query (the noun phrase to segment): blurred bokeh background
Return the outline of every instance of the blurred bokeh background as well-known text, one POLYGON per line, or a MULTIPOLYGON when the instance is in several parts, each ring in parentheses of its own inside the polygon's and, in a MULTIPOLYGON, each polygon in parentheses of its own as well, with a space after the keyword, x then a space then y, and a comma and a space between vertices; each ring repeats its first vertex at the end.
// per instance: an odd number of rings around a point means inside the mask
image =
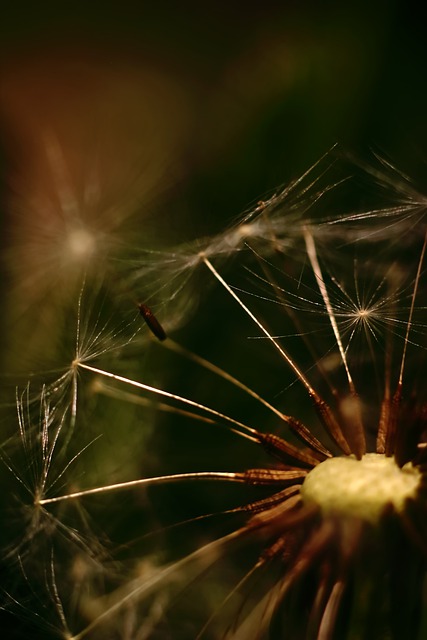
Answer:
MULTIPOLYGON (((422 5, 401 1, 317 2, 99 2, 93 2, 49 2, 3 3, 0 30, 1 70, 0 122, 1 134, 1 293, 2 305, 0 338, 4 396, 8 397, 16 384, 35 371, 40 373, 62 359, 61 366, 68 362, 64 353, 65 321, 57 315, 75 309, 83 273, 107 273, 111 254, 122 260, 128 247, 163 248, 218 232, 240 214, 306 170, 336 143, 363 159, 375 149, 427 188, 427 90, 425 80, 427 49, 422 5)), ((209 358, 222 352, 232 359, 232 340, 219 336, 217 313, 208 315, 183 338, 209 358)), ((157 469, 159 460, 178 453, 168 430, 155 436, 156 454, 146 454, 144 473, 157 469)), ((190 396, 203 385, 182 366, 177 370, 165 367, 167 383, 190 396)), ((193 441, 182 438, 182 468, 199 468, 199 463, 188 450, 193 441)), ((213 434, 208 445, 213 467, 220 445, 213 434)), ((173 499, 164 498, 164 509, 172 521, 173 499)), ((111 473, 107 440, 103 461, 111 473)), ((139 472, 139 462, 128 468, 129 477, 139 472)), ((230 441, 227 461, 236 455, 230 441)), ((114 279, 107 280, 107 291, 115 287, 114 279)), ((122 415, 122 423, 129 422, 130 413, 122 415)))
POLYGON ((15 341, 6 329, 2 334, 4 355, 11 348, 11 360, 17 363, 31 303, 43 308, 42 298, 52 294, 59 269, 72 287, 74 265, 82 260, 92 264, 101 258, 76 222, 84 208, 85 224, 98 232, 96 245, 107 255, 109 238, 114 230, 118 242, 149 243, 155 238, 162 244, 185 241, 214 232, 278 187, 301 174, 336 143, 363 158, 373 147, 415 178, 425 178, 425 156, 427 143, 425 69, 427 58, 421 10, 409 2, 359 2, 167 3, 125 2, 5 4, 1 26, 2 78, 1 82, 2 204, 3 285, 13 333, 22 333, 15 341), (50 247, 73 218, 74 224, 66 271, 62 247, 54 256, 50 247), (55 271, 55 279, 49 281, 48 270, 55 271))

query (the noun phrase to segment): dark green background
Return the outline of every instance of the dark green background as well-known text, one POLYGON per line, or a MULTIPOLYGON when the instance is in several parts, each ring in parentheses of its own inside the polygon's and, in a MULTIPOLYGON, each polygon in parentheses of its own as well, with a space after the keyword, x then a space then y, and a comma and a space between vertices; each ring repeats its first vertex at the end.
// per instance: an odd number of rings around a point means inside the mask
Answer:
POLYGON ((107 66, 127 56, 130 63, 160 69, 175 79, 191 97, 194 126, 188 134, 185 179, 180 189, 201 234, 207 218, 234 216, 251 201, 291 177, 296 177, 337 141, 350 151, 365 151, 369 145, 389 153, 397 163, 416 171, 424 163, 427 138, 425 69, 427 58, 422 7, 410 2, 300 2, 216 3, 130 2, 80 2, 2 3, 1 43, 4 63, 44 55, 47 77, 52 62, 65 51, 74 52, 83 65, 85 56, 107 66))

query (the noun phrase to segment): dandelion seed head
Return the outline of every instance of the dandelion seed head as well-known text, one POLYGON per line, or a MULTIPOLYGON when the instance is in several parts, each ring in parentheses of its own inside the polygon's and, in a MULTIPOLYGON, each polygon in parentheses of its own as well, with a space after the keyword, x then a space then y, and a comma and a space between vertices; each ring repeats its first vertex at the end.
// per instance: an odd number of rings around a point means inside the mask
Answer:
MULTIPOLYGON (((365 600, 379 601, 391 582, 399 582, 403 563, 421 575, 426 565, 418 559, 425 550, 426 421, 425 392, 419 373, 425 362, 425 264, 426 239, 421 248, 419 232, 411 235, 415 249, 407 255, 389 242, 396 230, 421 221, 419 208, 413 220, 411 204, 400 204, 396 211, 382 209, 325 215, 320 205, 342 185, 338 180, 325 187, 310 172, 262 203, 223 233, 166 251, 142 251, 128 266, 134 318, 122 330, 95 313, 87 314, 80 294, 71 363, 65 374, 45 390, 42 420, 30 440, 21 402, 19 417, 22 444, 28 459, 26 493, 30 495, 31 529, 23 543, 26 549, 40 536, 56 545, 62 537, 73 544, 65 552, 66 566, 52 592, 64 629, 73 629, 73 638, 137 637, 135 629, 150 637, 162 637, 171 607, 187 598, 182 585, 190 579, 201 603, 214 607, 210 618, 189 597, 184 616, 170 616, 185 621, 175 634, 197 638, 343 637, 342 619, 356 602, 358 580, 365 600), (217 287, 211 317, 215 327, 212 362, 175 341, 174 331, 208 286, 217 287), (191 470, 164 469, 170 462, 151 447, 153 410, 171 419, 171 437, 166 446, 172 465, 188 460, 191 470), (238 364, 247 362, 238 377, 221 363, 220 342, 238 364), (147 355, 147 326, 160 339, 149 344, 156 354, 147 368, 138 365, 147 355), (169 356, 165 386, 157 380, 157 354, 169 356), (170 508, 161 495, 181 484, 181 498, 170 508), (147 536, 152 506, 156 512, 167 511, 167 525, 156 514, 153 533, 147 536), (185 551, 177 561, 178 533, 185 530, 185 551), (233 454, 222 443, 221 432, 234 443, 233 454), (169 363, 177 361, 178 392, 169 363), (198 494, 202 506, 186 520, 198 494), (238 576, 230 590, 223 584, 229 576, 238 576), (227 568, 219 580, 209 579, 221 567, 227 568), (207 505, 216 505, 222 494, 229 502, 219 508, 207 505), (148 536, 156 553, 145 552, 148 536), (128 348, 139 362, 132 364, 126 354, 128 348), (185 517, 169 520, 181 507, 185 517), (91 428, 95 438, 81 445, 91 428), (94 417, 81 413, 87 402, 94 417), (262 349, 260 364, 251 350, 262 349), (68 404, 59 403, 59 395, 68 396, 68 404), (210 450, 207 434, 218 447, 210 450), (162 545, 171 543, 170 554, 162 545)), ((80 228, 68 248, 80 261, 98 250, 80 228)), ((409 635, 414 638, 418 620, 410 618, 409 635)), ((212 346, 210 329, 203 336, 206 350, 212 346)), ((16 465, 8 464, 17 481, 23 480, 16 465)), ((396 623, 386 612, 388 628, 396 623)), ((392 609, 400 596, 391 594, 392 609)), ((318 165, 323 178, 330 171, 318 165)))
POLYGON ((405 501, 411 497, 415 497, 420 489, 422 476, 419 470, 410 463, 401 468, 396 463, 395 458, 375 453, 366 453, 360 461, 353 457, 337 457, 326 460, 309 472, 301 487, 301 495, 306 504, 314 504, 320 508, 324 516, 359 518, 374 525, 378 524, 386 509, 391 506, 399 513, 404 509, 405 501))

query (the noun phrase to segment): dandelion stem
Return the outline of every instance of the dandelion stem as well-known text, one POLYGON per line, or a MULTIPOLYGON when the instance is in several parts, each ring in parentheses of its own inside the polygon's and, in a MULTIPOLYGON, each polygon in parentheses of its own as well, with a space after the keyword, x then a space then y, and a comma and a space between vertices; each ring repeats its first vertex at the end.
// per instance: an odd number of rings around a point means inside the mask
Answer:
POLYGON ((401 402, 404 372, 408 343, 409 345, 409 336, 412 326, 412 321, 421 273, 423 263, 427 245, 427 232, 426 232, 418 264, 417 272, 415 277, 410 309, 407 323, 400 369, 398 382, 396 390, 391 400, 391 407, 389 425, 386 436, 386 455, 389 456, 395 454, 398 460, 400 459, 400 451, 396 451, 396 443, 398 427, 397 422, 401 402))
POLYGON ((261 557, 254 565, 239 581, 223 600, 218 609, 213 612, 203 626, 197 635, 195 640, 201 640, 205 632, 214 620, 221 612, 225 607, 225 606, 231 599, 254 574, 260 568, 265 564, 265 560, 261 557))
POLYGON ((412 325, 412 321, 417 293, 420 279, 422 266, 425 254, 427 243, 427 234, 426 232, 418 264, 417 272, 415 278, 410 310, 407 325, 401 364, 399 378, 399 385, 401 386, 403 382, 404 369, 405 365, 407 346, 409 342, 409 336, 412 325))
POLYGON ((215 277, 235 300, 245 312, 254 322, 271 342, 291 368, 304 386, 313 402, 324 425, 337 444, 346 455, 350 455, 351 451, 347 441, 344 436, 340 427, 327 404, 318 394, 311 385, 303 373, 298 367, 294 361, 244 303, 213 266, 209 259, 203 256, 203 261, 215 277))
POLYGON ((178 408, 165 403, 155 401, 151 399, 129 392, 127 392, 109 385, 100 380, 97 380, 93 388, 97 393, 114 398, 142 406, 155 408, 156 410, 183 416, 189 418, 210 424, 216 424, 215 420, 206 416, 203 416, 198 413, 183 409, 178 408))
POLYGON ((329 318, 345 369, 350 387, 353 389, 354 385, 348 365, 345 351, 342 342, 335 316, 329 297, 328 291, 326 286, 318 259, 314 239, 308 227, 304 227, 304 235, 307 253, 314 274, 329 317, 329 318))
POLYGON ((202 357, 188 350, 181 345, 170 339, 164 343, 164 346, 181 355, 191 360, 197 364, 219 376, 239 388, 262 404, 271 411, 276 414, 279 418, 284 419, 286 418, 283 413, 258 394, 258 393, 230 374, 202 357))
POLYGON ((255 391, 239 380, 224 370, 198 355, 191 352, 171 339, 169 339, 164 346, 181 355, 195 362, 201 366, 226 380, 252 397, 276 415, 283 421, 298 435, 306 442, 320 453, 327 457, 331 455, 329 451, 314 437, 308 429, 293 417, 285 414, 267 401, 255 391))
MULTIPOLYGON (((279 456, 281 460, 283 455, 299 460, 311 466, 317 465, 325 456, 318 457, 313 453, 300 449, 277 436, 270 434, 264 434, 213 409, 186 398, 171 393, 112 373, 104 370, 99 369, 83 363, 79 363, 80 367, 101 375, 130 385, 150 392, 158 395, 166 397, 196 408, 227 422, 237 426, 238 428, 228 427, 231 431, 251 441, 261 445, 272 453, 279 456)), ((300 422, 291 418, 297 426, 300 422)))
POLYGON ((160 584, 164 584, 171 580, 178 574, 179 570, 198 561, 198 569, 199 573, 208 568, 217 561, 219 550, 224 546, 232 542, 246 534, 246 529, 238 529, 218 539, 199 548, 191 554, 163 569, 149 579, 136 579, 134 582, 135 586, 131 585, 128 591, 121 596, 114 602, 84 629, 75 635, 69 640, 80 640, 85 637, 95 628, 102 624, 119 610, 134 601, 148 594, 160 584))
POLYGON ((338 614, 339 606, 344 594, 346 583, 344 579, 339 579, 333 586, 324 610, 320 623, 318 631, 318 636, 319 640, 327 639, 331 637, 335 626, 336 619, 338 614))
POLYGON ((353 400, 352 407, 351 416, 351 425, 352 429, 349 430, 348 438, 357 457, 361 458, 366 452, 366 444, 363 425, 361 417, 360 404, 348 364, 347 359, 333 309, 330 301, 328 292, 317 256, 316 248, 313 236, 308 227, 304 227, 304 235, 307 253, 313 272, 326 308, 327 312, 347 376, 349 386, 350 394, 353 400))
POLYGON ((90 495, 110 492, 125 489, 131 489, 142 486, 147 486, 171 482, 197 480, 212 480, 216 481, 220 480, 228 482, 246 482, 245 474, 229 472, 196 472, 194 473, 189 473, 166 475, 149 478, 145 478, 107 485, 97 487, 50 498, 39 500, 39 504, 43 505, 75 499, 90 495))
POLYGON ((314 395, 315 391, 314 390, 305 376, 296 364, 278 343, 275 339, 264 326, 243 302, 228 283, 226 282, 214 267, 208 258, 204 257, 203 260, 206 265, 216 278, 247 314, 261 330, 283 357, 305 387, 310 395, 314 395))
POLYGON ((196 408, 215 416, 220 419, 236 426, 237 428, 230 427, 231 431, 254 442, 260 442, 257 436, 258 432, 250 427, 234 419, 211 408, 191 400, 183 397, 122 376, 79 362, 78 365, 79 367, 106 377, 129 385, 182 403, 196 408))

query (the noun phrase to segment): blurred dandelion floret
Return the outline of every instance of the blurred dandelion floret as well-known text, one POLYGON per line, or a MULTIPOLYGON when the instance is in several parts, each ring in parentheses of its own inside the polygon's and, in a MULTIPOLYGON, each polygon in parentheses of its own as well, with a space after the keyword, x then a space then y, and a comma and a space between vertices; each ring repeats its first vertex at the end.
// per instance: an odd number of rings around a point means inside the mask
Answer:
MULTIPOLYGON (((426 630, 425 581, 427 546, 427 401, 423 374, 426 358, 426 201, 409 180, 384 161, 362 169, 350 180, 332 173, 338 167, 327 156, 294 183, 262 202, 229 229, 215 237, 166 253, 145 253, 131 262, 127 282, 142 294, 125 348, 147 345, 143 337, 154 338, 151 347, 196 367, 198 384, 194 392, 165 390, 135 370, 128 376, 119 358, 111 363, 102 331, 92 331, 89 349, 78 343, 71 371, 43 391, 42 434, 30 440, 20 404, 20 433, 28 457, 40 445, 42 465, 26 463, 35 483, 27 484, 9 452, 3 456, 8 468, 33 497, 33 518, 22 543, 10 546, 9 555, 17 554, 29 582, 26 552, 43 537, 47 541, 50 591, 57 615, 56 634, 64 638, 298 638, 417 638, 426 630), (195 429, 183 445, 193 465, 182 473, 165 471, 149 477, 128 478, 121 462, 113 480, 105 475, 100 461, 92 483, 72 471, 90 452, 93 460, 98 440, 82 445, 77 391, 89 381, 103 420, 93 424, 102 425, 111 402, 161 412, 181 425, 191 423, 195 429), (148 487, 155 506, 160 485, 186 486, 177 502, 192 503, 192 486, 207 496, 222 495, 227 506, 181 516, 180 522, 162 523, 153 536, 173 547, 181 529, 191 541, 190 527, 204 526, 194 537, 194 547, 179 558, 141 551, 147 534, 141 521, 137 496, 148 487), (173 310, 188 311, 195 271, 213 285, 214 307, 210 312, 216 332, 224 332, 226 369, 215 346, 215 362, 175 342, 173 310), (127 522, 125 538, 112 527, 102 544, 97 532, 100 513, 107 529, 112 510, 127 522), (211 431, 226 443, 207 456, 205 441, 211 431), (372 203, 361 187, 367 180, 374 184, 372 203), (195 469, 205 454, 209 467, 195 469), (131 505, 121 498, 126 492, 136 499, 131 505), (67 540, 66 552, 59 550, 61 539, 67 540), (228 360, 231 343, 236 353, 228 360)), ((132 446, 126 451, 135 469, 132 446)), ((112 445, 111 457, 120 455, 112 445)), ((179 449, 180 433, 173 444, 179 449)))
MULTIPOLYGON (((185 174, 187 165, 185 160, 189 105, 183 90, 169 74, 148 64, 135 65, 122 59, 112 63, 88 52, 88 57, 65 46, 54 57, 41 52, 32 56, 23 55, 6 63, 1 81, 1 103, 3 119, 3 140, 6 163, 4 167, 5 200, 4 243, 2 258, 7 285, 4 319, 8 334, 6 359, 10 355, 6 367, 13 370, 50 367, 47 363, 42 366, 45 340, 61 342, 60 327, 64 317, 74 308, 83 277, 90 283, 92 291, 103 286, 108 278, 110 288, 120 289, 119 267, 123 250, 127 260, 131 245, 156 241, 150 234, 150 224, 168 193, 185 174), (26 332, 32 332, 26 353, 22 354, 21 341, 26 332), (35 308, 39 310, 37 324, 32 319, 35 308)), ((57 352, 51 347, 49 357, 55 360, 57 352)))

